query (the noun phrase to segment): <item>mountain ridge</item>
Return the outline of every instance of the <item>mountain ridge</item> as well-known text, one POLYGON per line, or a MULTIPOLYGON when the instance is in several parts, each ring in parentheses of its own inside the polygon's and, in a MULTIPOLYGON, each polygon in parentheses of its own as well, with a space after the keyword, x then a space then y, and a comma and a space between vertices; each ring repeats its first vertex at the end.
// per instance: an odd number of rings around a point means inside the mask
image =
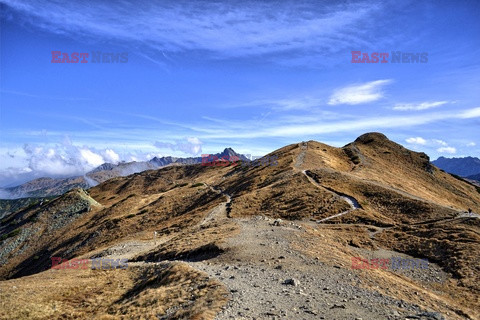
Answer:
POLYGON ((458 176, 467 177, 480 174, 480 159, 476 157, 470 157, 472 156, 456 158, 455 157, 451 158, 447 158, 442 156, 435 160, 431 162, 441 169, 447 172, 458 175, 458 176))
MULTIPOLYGON (((340 318, 346 315, 373 319, 417 317, 423 311, 449 315, 449 319, 477 319, 480 276, 477 261, 480 250, 480 192, 473 186, 433 166, 425 154, 409 150, 377 133, 368 133, 339 149, 313 140, 288 145, 265 155, 278 157, 278 165, 239 166, 232 163, 226 166, 175 165, 110 179, 86 191, 75 189, 55 199, 6 216, 1 220, 0 233, 5 239, 0 242, 0 279, 10 279, 7 284, 19 286, 28 274, 31 287, 40 288, 49 282, 43 278, 48 276, 58 283, 65 283, 66 279, 89 279, 88 288, 104 293, 115 290, 129 298, 110 305, 115 315, 138 311, 138 307, 154 309, 163 317, 176 310, 188 310, 199 301, 196 297, 190 304, 191 292, 182 288, 172 288, 148 270, 162 266, 168 269, 183 265, 177 278, 181 283, 187 278, 195 289, 202 283, 189 267, 220 283, 208 289, 212 295, 220 288, 230 294, 217 296, 214 301, 230 300, 223 310, 218 305, 213 309, 203 306, 201 310, 215 310, 223 320, 241 313, 251 317, 265 312, 265 303, 258 296, 277 302, 280 310, 270 311, 288 318, 317 319, 319 306, 327 318, 340 318), (93 270, 50 270, 50 257, 77 258, 127 258, 129 265, 127 271, 106 270, 112 282, 97 284, 89 275, 93 270), (390 269, 354 270, 350 267, 352 258, 361 256, 375 259, 398 257, 429 259, 429 270, 397 273, 390 269), (180 297, 170 309, 164 310, 141 297, 162 296, 162 288, 168 288, 171 296, 180 297), (147 279, 139 284, 119 286, 120 275, 127 274, 132 280, 144 273, 147 279), (400 316, 392 316, 391 303, 399 306, 395 310, 400 316), (473 214, 464 213, 470 208, 473 214)), ((67 298, 82 310, 90 310, 100 316, 89 303, 86 309, 83 289, 78 288, 67 298)), ((18 303, 11 297, 6 297, 8 311, 13 313, 18 303)), ((33 302, 46 297, 34 293, 29 297, 33 302)))
MULTIPOLYGON (((109 163, 105 163, 80 176, 60 178, 43 177, 31 180, 27 182, 17 186, 5 188, 0 188, 0 199, 39 198, 57 196, 76 188, 82 188, 86 189, 112 178, 120 176, 125 176, 147 170, 157 169, 169 165, 187 165, 201 163, 203 157, 189 157, 185 158, 179 157, 165 156, 167 157, 155 157, 146 161, 121 162, 117 164, 109 163)), ((250 161, 246 156, 237 153, 231 148, 225 148, 222 152, 212 155, 220 158, 227 156, 229 160, 236 156, 240 161, 250 161)))

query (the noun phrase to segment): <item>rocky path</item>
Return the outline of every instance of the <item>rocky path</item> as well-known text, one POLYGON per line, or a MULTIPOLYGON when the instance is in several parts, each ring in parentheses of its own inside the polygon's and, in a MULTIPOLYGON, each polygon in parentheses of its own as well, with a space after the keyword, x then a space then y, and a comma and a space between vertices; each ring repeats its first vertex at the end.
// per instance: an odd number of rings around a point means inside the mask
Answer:
POLYGON ((308 146, 307 142, 301 142, 303 143, 299 144, 301 152, 299 154, 296 159, 294 166, 294 168, 299 169, 300 169, 303 164, 308 146))
MULTIPOLYGON (((329 266, 314 258, 305 255, 291 247, 292 238, 301 237, 305 230, 295 222, 283 222, 278 226, 274 226, 272 218, 257 217, 249 219, 238 219, 241 229, 239 235, 228 240, 227 246, 229 250, 223 255, 207 261, 188 263, 193 267, 203 271, 224 283, 231 292, 231 300, 217 316, 217 320, 228 319, 404 319, 408 315, 416 315, 420 313, 419 307, 360 287, 360 279, 357 273, 347 267, 329 266)), ((416 319, 428 319, 419 317, 416 319)))
POLYGON ((459 212, 458 216, 456 217, 459 218, 469 217, 474 218, 480 218, 480 214, 475 213, 471 212, 459 212))
MULTIPOLYGON (((302 170, 301 172, 306 176, 309 182, 320 188, 324 189, 332 193, 341 198, 345 201, 350 205, 351 209, 325 218, 317 221, 318 223, 322 223, 331 219, 347 214, 353 210, 361 208, 357 200, 352 197, 347 195, 341 194, 335 191, 320 185, 308 174, 308 170, 302 170)), ((301 150, 296 159, 294 166, 295 169, 300 170, 303 164, 306 154, 308 147, 308 142, 303 142, 299 145, 301 150)))
POLYGON ((330 192, 341 198, 345 201, 350 205, 351 209, 342 212, 325 218, 317 221, 317 223, 322 223, 331 219, 339 217, 348 213, 354 210, 361 208, 361 207, 356 199, 350 196, 343 194, 337 192, 329 188, 326 188, 317 183, 313 178, 309 175, 307 170, 302 170, 302 172, 307 178, 310 182, 316 186, 329 191, 330 192))

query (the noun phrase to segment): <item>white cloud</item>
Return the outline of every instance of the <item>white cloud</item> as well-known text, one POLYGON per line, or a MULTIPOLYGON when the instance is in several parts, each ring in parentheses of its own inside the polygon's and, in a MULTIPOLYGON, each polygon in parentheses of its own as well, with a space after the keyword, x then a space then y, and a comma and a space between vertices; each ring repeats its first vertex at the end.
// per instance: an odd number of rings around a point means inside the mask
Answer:
POLYGON ((187 154, 192 155, 197 155, 201 153, 202 149, 201 144, 202 146, 202 142, 196 137, 187 137, 189 138, 185 138, 186 142, 179 140, 178 140, 174 143, 155 141, 154 146, 160 149, 166 148, 170 149, 174 151, 181 151, 187 154))
POLYGON ((452 147, 440 147, 442 148, 438 148, 437 151, 441 153, 445 153, 454 154, 456 153, 456 148, 452 147))
POLYGON ((469 144, 468 142, 466 146, 468 147, 472 147, 476 146, 476 143, 474 142, 470 142, 469 144))
POLYGON ((81 150, 80 148, 81 161, 86 163, 87 165, 92 167, 96 167, 104 163, 105 162, 102 156, 93 152, 90 150, 86 148, 82 148, 81 150))
POLYGON ((476 107, 478 108, 475 108, 467 110, 463 110, 458 116, 458 118, 465 119, 475 118, 480 117, 480 107, 476 107))
POLYGON ((120 161, 120 157, 119 156, 114 150, 110 149, 106 149, 104 153, 103 152, 103 156, 107 163, 108 162, 113 163, 117 163, 120 161))
POLYGON ((443 146, 448 146, 448 145, 445 141, 436 139, 434 139, 431 141, 435 144, 443 146))
POLYGON ((421 137, 414 137, 404 140, 408 143, 414 145, 419 145, 427 147, 435 148, 439 147, 436 151, 443 153, 455 153, 456 149, 452 147, 449 147, 447 142, 444 141, 439 139, 425 139, 421 137))
POLYGON ((22 149, 12 149, 11 153, 0 157, 3 160, 9 160, 5 166, 0 168, 0 186, 16 184, 22 183, 29 180, 41 177, 59 177, 80 176, 100 165, 106 162, 111 162, 118 163, 121 157, 112 149, 97 149, 86 146, 77 146, 70 142, 53 145, 38 145, 28 144, 24 145, 22 149))
POLYGON ((427 143, 427 141, 421 137, 414 137, 406 139, 406 142, 412 144, 426 145, 427 143))
POLYGON ((187 141, 192 144, 199 145, 203 143, 196 137, 189 137, 188 136, 187 141))
POLYGON ((429 102, 415 103, 417 104, 410 103, 396 104, 393 108, 393 110, 404 111, 413 110, 417 111, 422 110, 424 110, 441 106, 448 103, 448 101, 439 101, 435 102, 429 102))
POLYGON ((391 78, 384 80, 378 80, 369 82, 362 84, 348 86, 337 90, 333 93, 328 102, 329 105, 346 104, 352 105, 376 101, 383 98, 383 92, 381 91, 382 87, 392 82, 391 78))

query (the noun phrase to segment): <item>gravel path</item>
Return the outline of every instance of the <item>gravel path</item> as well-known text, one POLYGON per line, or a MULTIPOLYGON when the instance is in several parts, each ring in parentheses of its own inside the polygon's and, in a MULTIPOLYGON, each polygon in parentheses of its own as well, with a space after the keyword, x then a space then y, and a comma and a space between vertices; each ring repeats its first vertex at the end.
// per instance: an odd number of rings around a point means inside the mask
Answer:
POLYGON ((217 316, 217 320, 226 319, 404 319, 408 315, 415 315, 420 313, 419 307, 381 294, 377 292, 364 289, 359 287, 360 280, 358 274, 352 270, 338 266, 329 266, 313 258, 306 256, 290 247, 291 237, 302 236, 305 230, 294 222, 283 223, 279 226, 273 226, 274 220, 261 217, 250 219, 238 219, 241 229, 240 234, 227 242, 228 252, 212 260, 188 263, 195 268, 201 270, 224 283, 231 292, 232 299, 217 316))

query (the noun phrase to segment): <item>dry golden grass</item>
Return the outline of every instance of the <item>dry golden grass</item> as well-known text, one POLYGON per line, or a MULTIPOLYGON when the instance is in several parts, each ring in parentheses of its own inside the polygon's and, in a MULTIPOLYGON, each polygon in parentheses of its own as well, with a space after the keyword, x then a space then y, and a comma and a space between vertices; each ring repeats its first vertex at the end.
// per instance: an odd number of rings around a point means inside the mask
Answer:
MULTIPOLYGON (((361 278, 360 286, 415 304, 419 305, 426 309, 439 311, 445 314, 449 314, 448 319, 464 319, 468 316, 472 319, 479 319, 476 312, 479 308, 478 294, 467 290, 454 277, 441 284, 419 282, 398 274, 393 273, 388 270, 377 269, 373 270, 351 270, 357 273, 361 278)), ((359 256, 348 244, 371 250, 377 249, 377 244, 369 238, 367 227, 342 225, 326 225, 313 228, 305 225, 306 232, 302 239, 292 239, 292 247, 318 259, 329 266, 337 265, 347 269, 351 267, 351 258, 359 256)))
POLYGON ((461 211, 470 208, 480 211, 480 195, 474 187, 451 176, 430 165, 428 155, 411 151, 387 139, 382 134, 372 133, 359 137, 354 144, 358 149, 365 160, 352 173, 360 178, 376 181, 382 184, 407 192, 412 195, 446 206, 451 206, 461 211))
POLYGON ((190 228, 176 235, 160 245, 150 252, 139 255, 131 260, 136 261, 159 261, 173 259, 180 259, 194 261, 208 259, 216 256, 220 254, 224 251, 223 244, 225 240, 236 235, 239 231, 238 226, 230 221, 226 220, 221 223, 216 223, 200 228, 190 228))
POLYGON ((221 284, 209 279, 207 275, 195 270, 183 263, 174 263, 159 265, 130 266, 124 270, 51 270, 32 276, 0 282, 0 319, 158 319, 158 316, 166 316, 166 319, 212 319, 228 299, 228 293, 221 284))
POLYGON ((436 262, 453 275, 458 280, 458 284, 466 288, 470 295, 469 301, 480 309, 480 235, 478 231, 480 228, 480 223, 478 219, 468 218, 457 220, 398 227, 386 230, 377 237, 378 242, 384 246, 400 252, 404 252, 413 255, 426 257, 430 260, 436 262))
POLYGON ((255 176, 251 177, 252 188, 247 189, 236 192, 233 201, 231 214, 233 217, 250 216, 260 214, 276 218, 295 219, 300 219, 311 218, 318 219, 350 209, 350 206, 340 198, 327 191, 312 185, 302 173, 298 172, 291 175, 284 175, 272 184, 266 182, 264 187, 258 186, 262 183, 260 177, 255 176))
MULTIPOLYGON (((140 233, 153 235, 153 231, 158 231, 160 237, 167 236, 184 231, 188 228, 198 224, 210 210, 225 201, 225 197, 217 194, 206 187, 191 188, 192 184, 203 180, 186 179, 178 180, 171 179, 175 182, 169 183, 168 175, 160 175, 154 171, 134 175, 127 178, 120 178, 106 182, 107 188, 103 185, 89 190, 91 196, 101 202, 103 206, 92 206, 92 211, 82 213, 78 219, 58 230, 47 231, 54 213, 60 210, 58 202, 66 208, 76 201, 68 194, 49 204, 46 209, 36 209, 37 211, 27 214, 26 218, 39 212, 37 222, 28 224, 28 228, 38 228, 37 232, 29 237, 22 247, 13 252, 7 264, 3 266, 0 272, 0 277, 4 278, 17 277, 49 269, 51 256, 58 256, 68 259, 85 254, 97 248, 112 245, 123 239, 136 239, 140 233), (152 182, 152 176, 159 175, 157 184, 152 182), (21 249, 21 254, 14 254, 21 249), (181 186, 188 181, 188 185, 181 186)), ((181 167, 172 167, 168 174, 181 177, 185 175, 181 167)))

